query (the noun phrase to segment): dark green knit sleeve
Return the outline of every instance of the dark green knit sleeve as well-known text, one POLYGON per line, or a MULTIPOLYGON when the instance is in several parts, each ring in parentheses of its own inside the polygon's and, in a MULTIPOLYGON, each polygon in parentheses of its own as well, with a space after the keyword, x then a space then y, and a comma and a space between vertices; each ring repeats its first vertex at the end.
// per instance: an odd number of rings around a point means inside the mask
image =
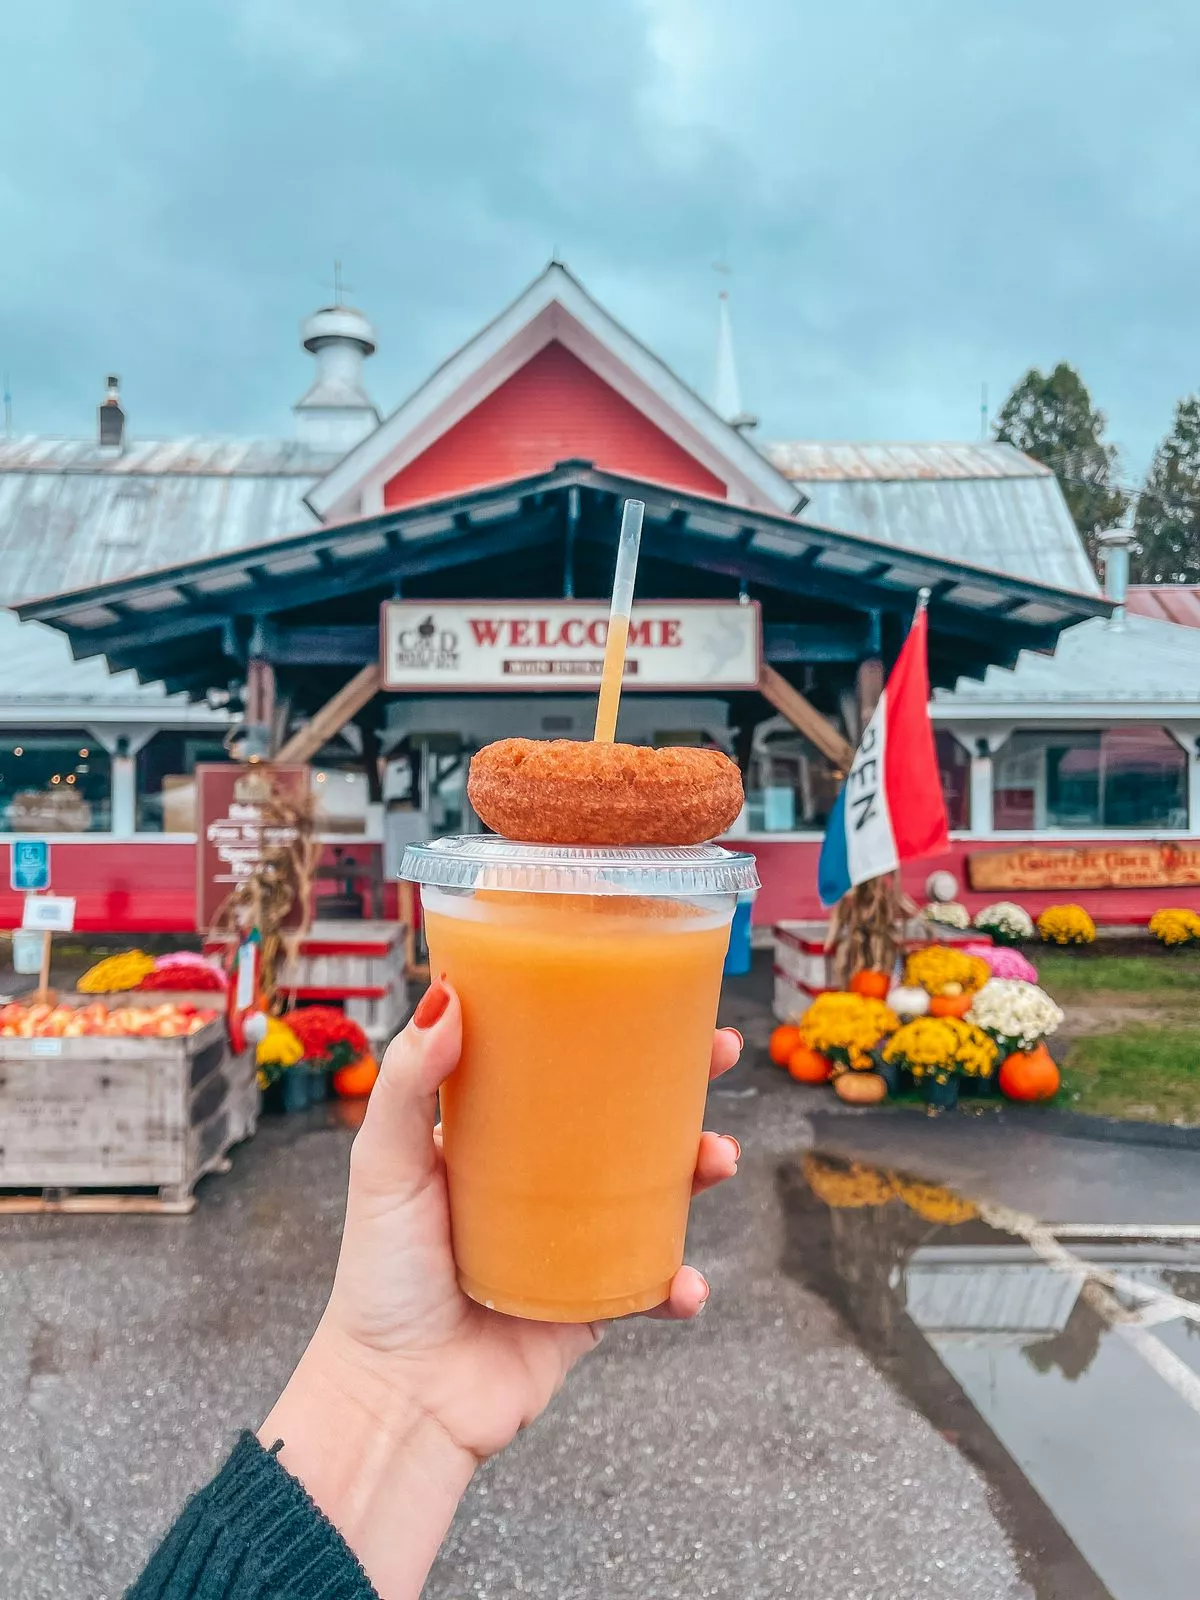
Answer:
POLYGON ((244 1433, 217 1477, 189 1501, 125 1600, 380 1600, 345 1541, 300 1485, 249 1432, 244 1433))

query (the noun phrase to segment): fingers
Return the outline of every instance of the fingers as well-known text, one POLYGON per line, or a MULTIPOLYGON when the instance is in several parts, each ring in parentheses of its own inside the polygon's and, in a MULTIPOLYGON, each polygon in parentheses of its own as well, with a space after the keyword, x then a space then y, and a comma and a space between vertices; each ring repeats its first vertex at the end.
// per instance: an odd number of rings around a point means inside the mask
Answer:
POLYGON ((735 1065, 740 1057, 744 1042, 741 1034, 737 1029, 729 1027, 716 1030, 710 1062, 710 1080, 717 1078, 735 1065))
POLYGON ((422 1187, 435 1167, 434 1130, 437 1088, 457 1064, 461 1047, 461 1014, 457 997, 444 981, 437 978, 422 998, 404 1030, 388 1047, 353 1151, 353 1183, 401 1197, 422 1187))
POLYGON ((652 1319, 678 1321, 690 1320, 698 1315, 709 1298, 710 1288, 705 1278, 695 1269, 685 1265, 675 1274, 667 1301, 646 1315, 652 1319))
POLYGON ((701 1137, 692 1191, 693 1197, 736 1175, 741 1146, 733 1136, 704 1132, 701 1137))

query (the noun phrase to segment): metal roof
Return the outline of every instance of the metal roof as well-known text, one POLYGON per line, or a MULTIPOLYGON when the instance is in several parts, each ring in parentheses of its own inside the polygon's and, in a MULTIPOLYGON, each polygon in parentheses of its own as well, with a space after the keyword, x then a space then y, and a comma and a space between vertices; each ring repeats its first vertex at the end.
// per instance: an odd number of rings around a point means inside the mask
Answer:
POLYGON ((1030 652, 1022 655, 1013 670, 991 667, 980 681, 962 680, 953 691, 938 690, 934 699, 935 714, 943 720, 951 713, 973 716, 1010 715, 1018 708, 1022 719, 1042 720, 1066 714, 1104 716, 1125 704, 1140 720, 1158 714, 1200 716, 1200 631, 1128 613, 1122 622, 1093 618, 1063 632, 1053 656, 1030 652))
POLYGON ((1200 587, 1183 584, 1167 585, 1132 585, 1128 588, 1126 603, 1128 612, 1157 620, 1193 628, 1200 628, 1200 587))
POLYGON ((763 446, 765 455, 806 494, 805 520, 855 532, 903 548, 1003 571, 1011 575, 1085 593, 1099 593, 1100 588, 1059 487, 1051 471, 1007 444, 854 444, 794 442, 763 446))
POLYGON ((106 717, 140 720, 147 715, 160 716, 164 723, 205 721, 224 727, 229 716, 192 704, 183 694, 169 696, 161 684, 143 685, 132 671, 110 673, 102 658, 73 660, 67 639, 58 631, 35 622, 22 622, 10 611, 0 610, 0 681, 6 685, 0 704, 1 721, 57 720, 59 712, 89 713, 101 721, 106 717))
POLYGON ((0 439, 0 473, 82 473, 120 476, 207 476, 298 477, 310 479, 324 471, 340 457, 336 453, 295 440, 237 439, 194 436, 164 441, 131 440, 119 451, 100 447, 95 441, 27 435, 11 439, 0 439))
POLYGON ((93 443, 26 438, 0 442, 0 605, 45 592, 51 586, 75 587, 152 569, 187 556, 213 555, 291 535, 319 525, 302 496, 333 457, 294 442, 191 440, 134 443, 124 453, 106 452, 93 443))
MULTIPOLYGON (((131 441, 122 452, 102 450, 94 441, 26 437, 0 442, 0 604, 62 588, 74 588, 166 565, 183 555, 211 556, 301 534, 321 525, 304 497, 343 457, 302 442, 191 437, 168 441, 131 441)), ((805 522, 1084 593, 1099 589, 1052 473, 1007 445, 831 444, 787 443, 764 446, 764 455, 806 494, 805 522)))
POLYGON ((1084 617, 1102 615, 1110 608, 1105 600, 926 555, 902 553, 879 541, 598 471, 585 463, 563 463, 549 473, 224 554, 202 555, 153 571, 81 587, 19 606, 22 618, 45 621, 67 633, 76 656, 104 655, 115 668, 133 668, 144 681, 163 678, 169 688, 200 692, 213 681, 214 659, 227 644, 236 657, 232 627, 328 604, 354 594, 379 597, 438 571, 533 550, 543 562, 545 547, 562 536, 573 492, 580 500, 577 541, 607 548, 614 538, 616 504, 629 494, 647 502, 643 557, 703 573, 787 597, 796 608, 829 607, 907 617, 922 586, 931 588, 931 635, 940 643, 942 682, 999 660, 1013 662, 1022 648, 1051 648, 1063 628, 1084 617))
POLYGON ((1053 476, 1051 470, 1006 443, 839 442, 787 441, 764 445, 764 453, 791 480, 831 480, 898 481, 1053 476))

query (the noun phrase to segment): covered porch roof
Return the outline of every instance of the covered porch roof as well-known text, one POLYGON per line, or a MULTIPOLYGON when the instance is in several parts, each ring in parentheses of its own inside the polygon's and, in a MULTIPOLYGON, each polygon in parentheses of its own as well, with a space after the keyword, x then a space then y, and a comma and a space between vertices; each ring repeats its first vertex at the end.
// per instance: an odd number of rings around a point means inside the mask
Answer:
POLYGON ((295 703, 328 697, 331 679, 377 658, 378 605, 387 598, 513 598, 604 597, 609 586, 620 504, 627 495, 645 500, 647 508, 638 592, 643 599, 729 597, 744 591, 763 604, 765 656, 777 665, 851 662, 897 649, 921 587, 930 588, 932 681, 943 686, 1015 663, 1021 650, 1052 651, 1063 628, 1111 610, 1104 599, 913 551, 780 513, 756 510, 600 471, 587 462, 563 462, 546 473, 97 584, 20 604, 17 614, 65 632, 75 658, 103 656, 111 667, 195 697, 239 679, 251 654, 290 674, 295 703))

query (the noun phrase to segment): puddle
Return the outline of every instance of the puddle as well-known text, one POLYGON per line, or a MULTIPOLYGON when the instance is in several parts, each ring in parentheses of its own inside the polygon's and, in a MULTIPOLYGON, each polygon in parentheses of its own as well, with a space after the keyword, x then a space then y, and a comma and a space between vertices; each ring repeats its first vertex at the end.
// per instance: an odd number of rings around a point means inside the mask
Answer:
POLYGON ((1195 1512, 1200 1472, 1200 1309, 1200 1242, 1087 1238, 1079 1228, 1061 1243, 1010 1214, 1011 1232, 945 1188, 812 1151, 779 1171, 786 1226, 785 1269, 836 1308, 871 1358, 949 1440, 971 1458, 985 1475, 1038 1600, 1193 1600, 1200 1591, 1200 1521, 1195 1512))

